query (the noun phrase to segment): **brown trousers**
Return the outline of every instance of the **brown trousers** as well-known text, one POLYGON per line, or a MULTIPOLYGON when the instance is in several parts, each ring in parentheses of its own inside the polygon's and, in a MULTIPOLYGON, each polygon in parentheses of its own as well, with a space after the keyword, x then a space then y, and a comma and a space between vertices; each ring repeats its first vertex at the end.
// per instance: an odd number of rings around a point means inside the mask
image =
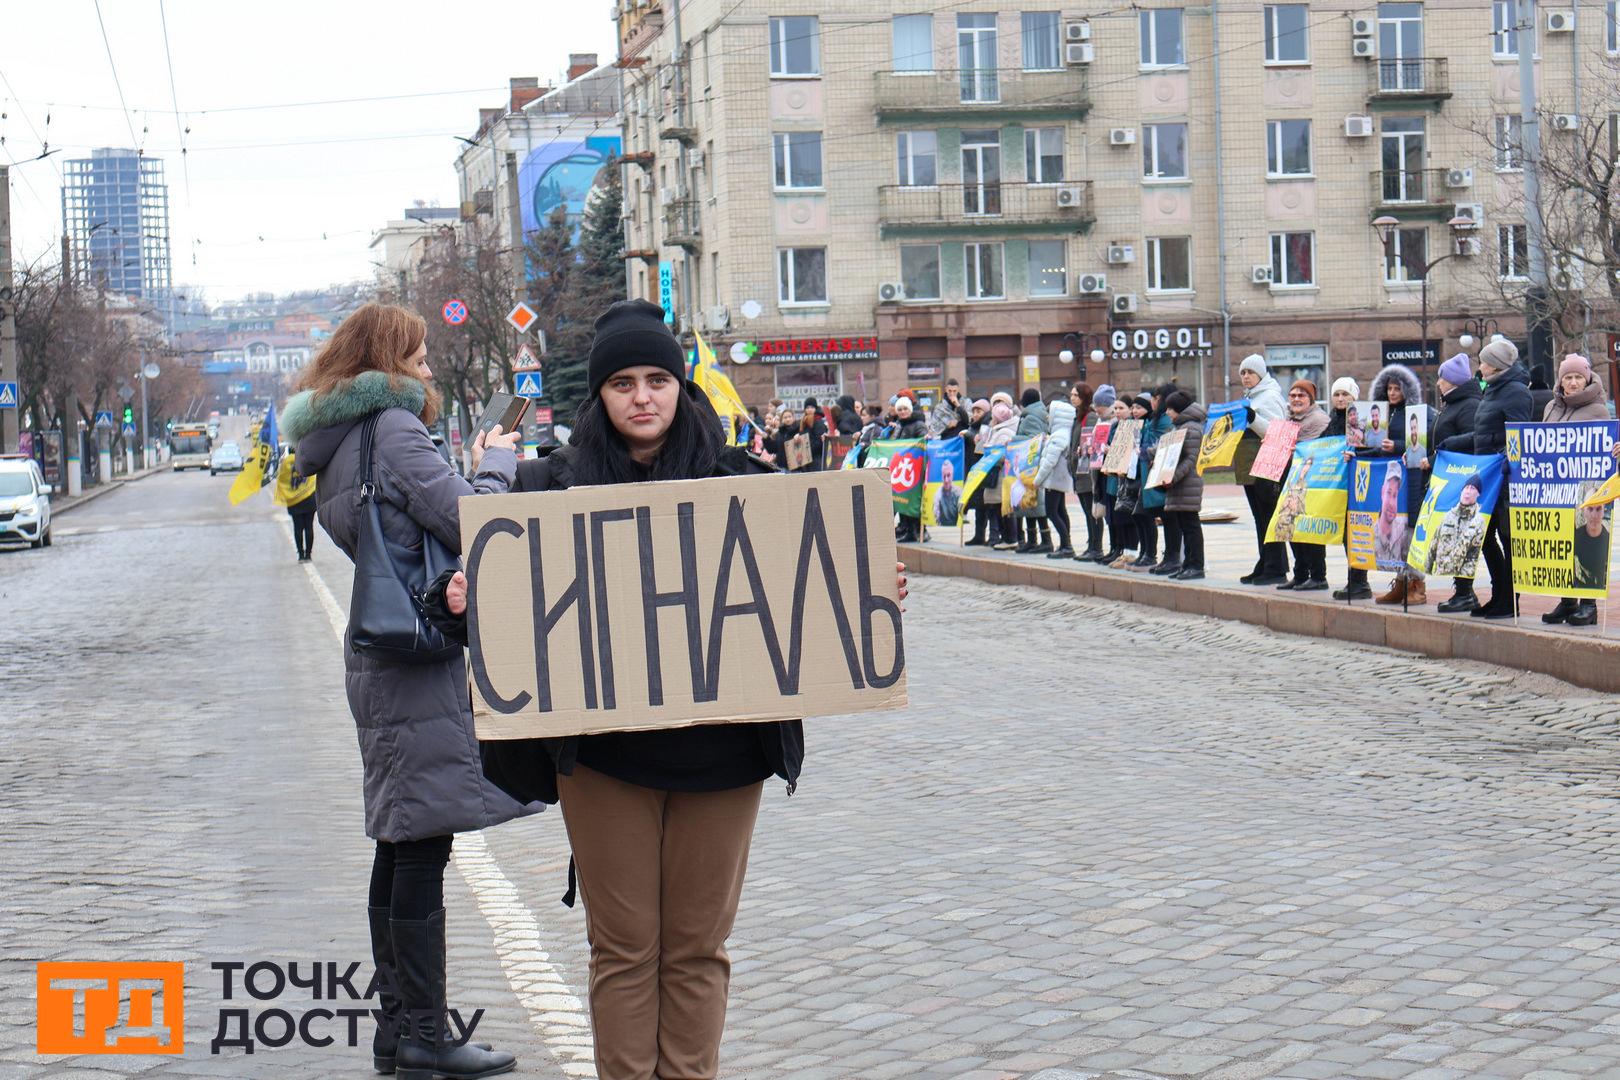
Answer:
POLYGON ((574 857, 590 947, 589 997, 599 1080, 707 1080, 717 1075, 729 988, 730 962, 724 945, 734 923, 763 785, 706 793, 669 792, 636 786, 577 765, 572 775, 559 777, 560 801, 574 857))

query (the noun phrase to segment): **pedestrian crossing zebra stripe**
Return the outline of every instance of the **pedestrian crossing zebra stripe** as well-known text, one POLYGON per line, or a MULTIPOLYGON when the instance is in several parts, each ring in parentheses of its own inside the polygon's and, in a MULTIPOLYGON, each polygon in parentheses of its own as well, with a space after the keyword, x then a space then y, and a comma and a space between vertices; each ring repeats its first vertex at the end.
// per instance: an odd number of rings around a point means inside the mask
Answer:
MULTIPOLYGON (((501 870, 481 833, 468 832, 457 835, 452 858, 491 928, 502 971, 545 1046, 566 1076, 595 1080, 594 1045, 587 1009, 550 956, 551 934, 543 934, 539 922, 523 900, 517 888, 501 870)), ((315 595, 337 639, 342 643, 347 629, 347 617, 313 561, 303 564, 315 595)), ((283 517, 281 526, 291 538, 291 522, 283 517)))

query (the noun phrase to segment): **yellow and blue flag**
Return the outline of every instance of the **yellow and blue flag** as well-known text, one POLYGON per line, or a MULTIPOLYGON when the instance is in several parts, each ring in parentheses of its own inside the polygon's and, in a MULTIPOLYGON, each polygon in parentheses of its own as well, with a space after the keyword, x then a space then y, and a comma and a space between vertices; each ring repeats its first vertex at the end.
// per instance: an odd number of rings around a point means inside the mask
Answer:
POLYGON ((720 368, 715 353, 699 334, 694 332, 696 343, 696 355, 693 366, 692 379, 705 392, 711 404, 726 426, 730 441, 736 445, 746 445, 750 426, 749 414, 734 385, 720 368))

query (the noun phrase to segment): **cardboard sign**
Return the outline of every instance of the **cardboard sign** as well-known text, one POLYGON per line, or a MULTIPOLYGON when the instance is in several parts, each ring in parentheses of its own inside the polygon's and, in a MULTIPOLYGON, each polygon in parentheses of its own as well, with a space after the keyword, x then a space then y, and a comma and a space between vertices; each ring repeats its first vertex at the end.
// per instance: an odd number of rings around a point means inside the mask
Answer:
POLYGON ((477 736, 490 740, 683 727, 702 723, 763 721, 898 708, 907 702, 903 637, 897 594, 892 508, 887 478, 878 472, 854 470, 575 488, 568 491, 463 497, 461 526, 469 595, 469 664, 477 736))
POLYGON ((1280 481, 1289 469, 1301 426, 1299 422, 1292 420, 1272 420, 1269 424, 1250 471, 1253 476, 1272 481, 1280 481))
POLYGON ((1104 474, 1121 476, 1134 475, 1138 459, 1141 433, 1144 422, 1135 418, 1116 422, 1101 470, 1104 474))
POLYGON ((791 472, 809 467, 812 462, 812 456, 810 448, 808 435, 801 433, 790 438, 783 446, 786 468, 791 472))
POLYGON ((1144 488, 1158 488, 1167 487, 1172 481, 1180 461, 1187 432, 1183 427, 1162 437, 1155 448, 1155 455, 1144 488))

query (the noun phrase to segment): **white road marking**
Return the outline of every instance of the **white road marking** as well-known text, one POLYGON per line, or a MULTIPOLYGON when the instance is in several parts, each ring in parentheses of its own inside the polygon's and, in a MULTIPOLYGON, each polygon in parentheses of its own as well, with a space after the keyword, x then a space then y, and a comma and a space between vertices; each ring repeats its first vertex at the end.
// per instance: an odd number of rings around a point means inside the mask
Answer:
MULTIPOLYGON (((593 1039, 586 1006, 569 987, 558 966, 552 962, 538 920, 523 901, 515 885, 504 875, 480 832, 459 833, 453 848, 453 859, 491 927, 503 972, 550 1054, 567 1076, 595 1080, 593 1039)), ((303 567, 332 629, 340 644, 346 635, 347 617, 313 561, 303 567)), ((281 520, 290 538, 291 521, 281 520)))

